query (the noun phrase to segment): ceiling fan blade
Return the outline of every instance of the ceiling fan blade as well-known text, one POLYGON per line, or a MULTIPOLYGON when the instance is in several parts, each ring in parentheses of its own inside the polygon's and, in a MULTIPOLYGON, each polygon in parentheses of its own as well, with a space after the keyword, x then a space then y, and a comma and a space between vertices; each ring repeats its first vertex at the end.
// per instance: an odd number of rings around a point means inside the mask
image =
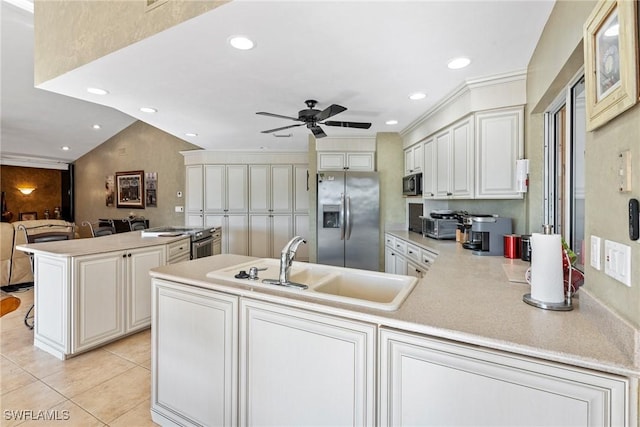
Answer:
POLYGON ((344 107, 336 104, 333 104, 328 107, 315 115, 315 120, 318 121, 322 121, 328 118, 347 110, 348 109, 344 107))
POLYGON ((343 127, 351 128, 368 129, 371 127, 371 123, 355 122, 333 121, 325 121, 323 124, 328 126, 343 127))
POLYGON ((273 117, 282 118, 297 121, 299 121, 299 119, 297 118, 281 115, 272 113, 264 112, 256 112, 256 114, 261 115, 263 115, 273 117))
POLYGON ((309 127, 313 134, 316 138, 322 138, 327 136, 324 132, 318 125, 309 127))
POLYGON ((260 132, 263 133, 270 133, 278 131, 287 129, 304 125, 304 123, 300 123, 302 124, 297 124, 286 126, 268 130, 262 131, 260 132))

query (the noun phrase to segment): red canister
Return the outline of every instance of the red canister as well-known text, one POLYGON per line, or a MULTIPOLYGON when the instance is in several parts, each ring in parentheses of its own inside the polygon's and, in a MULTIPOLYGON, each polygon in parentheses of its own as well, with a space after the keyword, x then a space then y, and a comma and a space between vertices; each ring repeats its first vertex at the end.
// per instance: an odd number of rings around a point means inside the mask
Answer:
POLYGON ((521 235, 511 234, 509 235, 504 235, 504 257, 512 259, 521 258, 521 235))

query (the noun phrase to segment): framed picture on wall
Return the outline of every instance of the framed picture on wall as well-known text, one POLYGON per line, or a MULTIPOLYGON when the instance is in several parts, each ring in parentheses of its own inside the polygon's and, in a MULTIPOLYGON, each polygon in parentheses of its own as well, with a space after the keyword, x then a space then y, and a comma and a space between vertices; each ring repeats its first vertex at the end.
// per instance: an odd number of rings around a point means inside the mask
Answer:
POLYGON ((116 194, 117 208, 144 208, 144 171, 130 171, 126 172, 116 172, 116 194))
POLYGON ((19 217, 19 219, 20 221, 37 220, 37 212, 20 212, 19 217))
POLYGON ((637 47, 638 43, 636 2, 624 0, 600 0, 585 24, 584 29, 585 78, 586 90, 587 130, 591 131, 603 125, 638 102, 638 72, 637 47))

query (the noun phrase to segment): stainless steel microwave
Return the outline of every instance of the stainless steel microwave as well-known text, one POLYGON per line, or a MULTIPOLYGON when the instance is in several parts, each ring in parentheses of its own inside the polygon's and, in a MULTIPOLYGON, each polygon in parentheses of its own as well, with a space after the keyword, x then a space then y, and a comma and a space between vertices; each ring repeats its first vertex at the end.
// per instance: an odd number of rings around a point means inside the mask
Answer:
POLYGON ((403 195, 408 196, 413 196, 422 195, 422 173, 418 173, 403 177, 403 195))

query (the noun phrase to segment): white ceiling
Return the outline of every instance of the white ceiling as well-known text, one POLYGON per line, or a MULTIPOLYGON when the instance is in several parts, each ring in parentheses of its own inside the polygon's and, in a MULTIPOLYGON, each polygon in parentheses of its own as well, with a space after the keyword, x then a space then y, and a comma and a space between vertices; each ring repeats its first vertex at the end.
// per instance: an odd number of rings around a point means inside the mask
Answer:
MULTIPOLYGON (((237 0, 42 84, 40 88, 82 100, 103 104, 123 113, 77 101, 77 110, 57 104, 73 100, 32 88, 32 82, 17 75, 5 77, 5 8, 3 3, 2 72, 2 127, 3 151, 34 155, 39 153, 62 158, 58 145, 72 145, 69 160, 75 159, 110 136, 107 130, 100 139, 82 129, 84 119, 107 123, 113 129, 125 127, 133 117, 206 149, 306 150, 309 132, 304 126, 276 133, 292 136, 287 138, 259 132, 296 123, 284 119, 255 115, 259 110, 295 117, 306 99, 316 99, 320 110, 335 102, 349 109, 331 120, 372 122, 370 130, 322 127, 329 137, 372 136, 379 132, 401 132, 466 80, 525 70, 553 5, 553 0, 509 1, 247 1, 237 0), (17 114, 6 115, 5 93, 12 99, 34 91, 40 99, 28 101, 29 108, 13 109, 17 114), (238 34, 250 36, 258 45, 250 51, 237 51, 227 44, 228 37, 238 34), (470 57, 472 64, 463 70, 449 70, 445 64, 457 55, 470 57), (87 94, 86 87, 102 87, 110 92, 105 96, 87 94), (410 101, 408 95, 419 90, 428 94, 422 101, 410 101), (138 111, 142 105, 159 109, 154 115, 138 111), (15 122, 23 125, 27 134, 15 135, 15 122), (52 120, 66 124, 52 130, 52 120), (384 122, 393 118, 400 123, 390 126, 384 122), (5 125, 9 126, 10 136, 5 140, 5 125), (198 133, 197 137, 184 136, 188 132, 198 133), (36 133, 43 126, 46 134, 36 133)), ((24 69, 33 67, 32 52, 24 69)))

